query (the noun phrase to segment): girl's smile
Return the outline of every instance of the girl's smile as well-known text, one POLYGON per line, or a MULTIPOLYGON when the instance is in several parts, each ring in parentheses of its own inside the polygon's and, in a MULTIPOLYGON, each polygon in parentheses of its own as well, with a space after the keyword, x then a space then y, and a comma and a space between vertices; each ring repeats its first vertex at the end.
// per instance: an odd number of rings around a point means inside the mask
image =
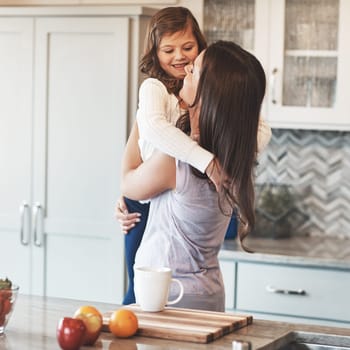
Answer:
POLYGON ((198 45, 195 37, 193 34, 191 26, 187 26, 186 31, 179 31, 172 34, 166 35, 163 36, 160 42, 157 54, 161 68, 170 76, 179 79, 183 79, 185 76, 185 66, 194 61, 198 54, 198 45))

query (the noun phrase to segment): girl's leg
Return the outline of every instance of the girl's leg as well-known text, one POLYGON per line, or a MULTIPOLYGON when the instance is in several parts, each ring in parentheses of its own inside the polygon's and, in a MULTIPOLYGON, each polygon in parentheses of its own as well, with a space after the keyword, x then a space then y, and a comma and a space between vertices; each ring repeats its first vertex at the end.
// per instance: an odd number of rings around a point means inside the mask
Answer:
POLYGON ((125 236, 125 253, 128 276, 128 289, 123 301, 124 305, 135 303, 134 286, 134 273, 133 268, 135 260, 135 256, 138 248, 142 239, 145 228, 147 221, 149 209, 149 203, 141 203, 137 201, 131 200, 127 198, 124 198, 126 204, 130 213, 135 212, 141 213, 140 222, 135 225, 125 236))
POLYGON ((235 239, 237 235, 237 225, 238 227, 236 213, 233 213, 229 224, 227 230, 225 237, 225 239, 235 239))

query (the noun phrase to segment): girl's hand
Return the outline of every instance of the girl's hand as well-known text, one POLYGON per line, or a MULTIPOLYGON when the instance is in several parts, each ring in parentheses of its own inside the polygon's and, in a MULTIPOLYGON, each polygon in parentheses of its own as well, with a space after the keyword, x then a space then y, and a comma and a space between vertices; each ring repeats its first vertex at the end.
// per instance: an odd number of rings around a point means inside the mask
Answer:
POLYGON ((216 165, 216 160, 214 157, 213 159, 209 164, 206 170, 206 173, 210 180, 212 181, 216 188, 217 193, 218 192, 220 187, 220 183, 221 177, 220 170, 216 165))
POLYGON ((222 176, 222 170, 220 165, 217 159, 215 158, 213 158, 206 169, 206 174, 213 183, 215 186, 217 192, 219 192, 220 186, 221 186, 222 176))
POLYGON ((121 197, 117 202, 115 209, 115 216, 118 220, 120 224, 121 229, 124 234, 127 234, 129 230, 133 228, 139 221, 140 223, 140 218, 141 214, 136 212, 132 213, 128 213, 128 210, 123 197, 121 197))

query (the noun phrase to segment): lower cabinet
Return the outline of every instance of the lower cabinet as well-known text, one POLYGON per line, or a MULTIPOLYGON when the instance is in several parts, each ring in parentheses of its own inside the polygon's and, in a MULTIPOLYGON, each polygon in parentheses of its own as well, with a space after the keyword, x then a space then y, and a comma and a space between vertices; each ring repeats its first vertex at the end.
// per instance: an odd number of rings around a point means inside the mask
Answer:
POLYGON ((222 273, 225 286, 225 303, 226 309, 234 309, 235 295, 236 266, 237 265, 235 262, 226 260, 221 260, 220 263, 221 271, 222 273))
POLYGON ((298 265, 279 265, 275 263, 259 263, 255 262, 222 260, 221 262, 226 290, 226 310, 233 310, 252 314, 265 319, 277 319, 285 321, 343 326, 348 327, 350 323, 350 305, 348 298, 350 287, 350 271, 340 269, 302 266, 298 265))

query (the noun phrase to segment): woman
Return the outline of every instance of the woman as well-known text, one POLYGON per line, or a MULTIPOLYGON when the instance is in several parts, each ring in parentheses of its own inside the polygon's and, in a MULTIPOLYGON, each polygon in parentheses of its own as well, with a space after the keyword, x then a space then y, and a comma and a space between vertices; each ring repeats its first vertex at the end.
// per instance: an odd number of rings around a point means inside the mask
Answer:
MULTIPOLYGON (((186 7, 167 7, 160 10, 153 15, 149 23, 145 44, 145 50, 140 63, 140 70, 147 76, 140 86, 137 116, 137 125, 140 137, 139 142, 141 157, 144 161, 151 156, 155 148, 189 164, 203 173, 210 175, 210 179, 217 185, 219 181, 219 171, 211 166, 217 164, 213 161, 214 155, 203 148, 174 125, 186 108, 179 95, 185 75, 185 66, 193 62, 200 52, 207 47, 205 39, 194 16, 186 7)), ((123 304, 135 303, 133 280, 134 276, 133 271, 135 256, 143 235, 147 220, 149 209, 149 203, 136 201, 126 197, 120 197, 116 210, 116 215, 121 223, 122 230, 125 234, 125 253, 128 276, 128 288, 123 300, 123 304)), ((260 152, 269 141, 271 134, 270 128, 261 117, 259 126, 258 141, 260 152)), ((236 216, 234 213, 227 231, 227 235, 235 236, 236 216)))
POLYGON ((224 288, 217 256, 225 234, 233 210, 238 210, 240 221, 239 235, 241 242, 254 225, 254 188, 253 181, 257 150, 257 139, 260 110, 265 91, 266 80, 262 66, 255 57, 234 43, 220 41, 211 45, 196 58, 194 65, 186 66, 186 74, 180 96, 189 105, 189 114, 179 120, 178 126, 198 141, 199 145, 213 154, 221 167, 222 178, 218 193, 207 176, 200 173, 189 165, 160 152, 155 152, 151 158, 142 163, 137 145, 138 137, 137 125, 133 129, 125 150, 122 179, 122 192, 125 196, 137 200, 152 198, 145 233, 136 256, 135 265, 160 266, 169 266, 173 271, 173 276, 181 280, 185 289, 184 297, 176 306, 219 311, 224 311, 224 288))

